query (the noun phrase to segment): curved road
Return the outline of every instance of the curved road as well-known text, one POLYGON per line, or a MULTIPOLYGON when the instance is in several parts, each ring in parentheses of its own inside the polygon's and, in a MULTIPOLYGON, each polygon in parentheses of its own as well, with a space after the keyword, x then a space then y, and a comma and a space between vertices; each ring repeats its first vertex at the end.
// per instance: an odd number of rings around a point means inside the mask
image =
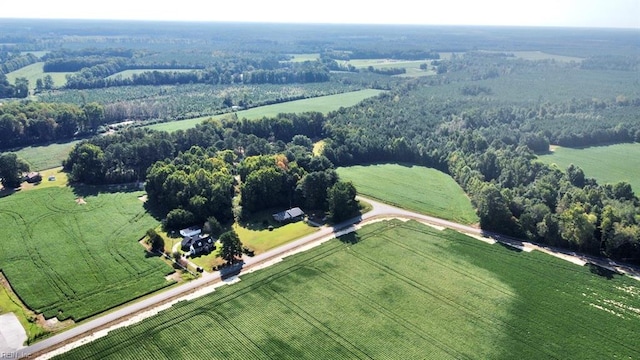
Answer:
MULTIPOLYGON (((373 206, 373 210, 361 216, 336 225, 332 227, 324 226, 314 233, 261 254, 254 257, 245 257, 240 275, 252 271, 261 266, 267 266, 272 262, 333 238, 356 230, 358 226, 380 219, 397 218, 403 218, 412 219, 443 227, 450 228, 465 233, 487 237, 521 248, 527 246, 566 256, 578 256, 573 253, 564 253, 560 250, 531 244, 495 233, 488 232, 477 228, 434 217, 413 212, 366 198, 359 197, 373 206)), ((164 291, 111 312, 56 335, 19 350, 12 358, 33 358, 44 355, 67 344, 84 338, 102 330, 115 326, 136 315, 174 301, 205 287, 216 284, 220 284, 222 280, 220 272, 204 273, 202 277, 182 285, 164 291)), ((629 267, 622 267, 605 259, 580 256, 582 260, 638 276, 636 270, 629 267)))

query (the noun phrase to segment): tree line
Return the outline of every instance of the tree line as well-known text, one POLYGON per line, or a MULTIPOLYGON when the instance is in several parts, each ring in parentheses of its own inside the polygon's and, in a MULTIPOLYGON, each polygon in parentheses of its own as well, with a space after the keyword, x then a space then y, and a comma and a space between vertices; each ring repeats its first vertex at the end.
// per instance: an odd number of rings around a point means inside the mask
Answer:
POLYGON ((34 102, 10 102, 0 106, 0 149, 6 149, 16 147, 61 140, 68 140, 78 135, 95 133, 100 126, 104 124, 104 108, 98 103, 88 103, 81 107, 76 105, 34 102))

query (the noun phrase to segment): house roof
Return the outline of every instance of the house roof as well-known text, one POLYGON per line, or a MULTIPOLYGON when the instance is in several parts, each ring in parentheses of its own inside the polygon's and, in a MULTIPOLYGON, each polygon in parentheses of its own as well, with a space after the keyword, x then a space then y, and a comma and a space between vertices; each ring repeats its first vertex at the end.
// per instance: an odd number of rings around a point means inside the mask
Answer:
POLYGON ((279 213, 273 214, 273 218, 277 221, 284 221, 296 218, 304 215, 304 213, 299 207, 295 207, 279 213))
POLYGON ((197 234, 195 235, 189 236, 185 236, 181 242, 181 247, 185 248, 189 247, 197 241, 200 240, 204 240, 208 238, 210 239, 210 236, 208 235, 197 234))
POLYGON ((180 235, 184 237, 189 237, 193 236, 198 235, 202 232, 201 228, 196 226, 193 226, 188 228, 180 230, 180 235))
POLYGON ((213 244, 213 239, 210 237, 205 237, 207 238, 200 239, 192 243, 191 246, 194 250, 198 250, 203 248, 207 246, 212 246, 213 244))

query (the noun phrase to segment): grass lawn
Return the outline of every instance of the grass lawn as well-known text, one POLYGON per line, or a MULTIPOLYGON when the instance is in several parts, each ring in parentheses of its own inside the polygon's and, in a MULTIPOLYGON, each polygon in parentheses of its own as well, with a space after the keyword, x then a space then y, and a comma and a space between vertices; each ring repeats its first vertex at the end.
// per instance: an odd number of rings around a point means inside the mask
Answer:
POLYGON ((358 231, 286 259, 268 268, 243 276, 241 281, 193 301, 182 302, 156 316, 131 326, 119 329, 58 357, 62 359, 148 359, 153 358, 212 359, 567 359, 640 358, 637 331, 640 325, 640 287, 637 280, 584 266, 579 266, 539 252, 525 253, 496 244, 490 245, 449 230, 439 231, 413 221, 385 221, 366 226, 358 231))
POLYGON ((28 162, 32 170, 40 171, 41 170, 59 167, 62 165, 62 161, 68 157, 68 155, 72 149, 79 141, 73 141, 65 143, 55 143, 43 146, 31 146, 23 148, 15 152, 17 156, 28 162))
MULTIPOLYGON (((371 89, 367 89, 358 91, 299 100, 253 108, 235 112, 238 118, 257 119, 265 117, 274 117, 281 113, 299 113, 313 111, 325 113, 332 111, 337 110, 341 107, 347 107, 355 105, 365 99, 371 97, 379 95, 382 91, 371 89)), ((198 124, 205 120, 213 118, 214 119, 229 116, 229 113, 224 115, 200 117, 191 119, 156 124, 147 126, 152 129, 172 132, 181 129, 186 129, 194 127, 198 124)))
POLYGON ((74 74, 71 72, 55 72, 45 73, 43 69, 44 62, 38 62, 12 72, 6 74, 8 79, 10 83, 14 83, 16 78, 25 77, 29 82, 29 87, 31 91, 35 89, 37 79, 43 79, 46 75, 50 75, 52 78, 54 83, 54 87, 61 87, 66 85, 66 74, 74 74))
MULTIPOLYGON (((315 232, 318 228, 308 225, 302 221, 281 225, 277 224, 273 219, 267 220, 269 225, 274 226, 273 230, 269 231, 268 226, 263 225, 261 218, 254 216, 250 223, 241 224, 235 223, 233 227, 243 244, 251 249, 258 255, 276 247, 292 241, 315 232)), ((266 219, 272 215, 268 214, 264 218, 266 219)))
POLYGON ((637 193, 640 191, 640 143, 634 143, 630 144, 620 144, 605 146, 592 147, 580 149, 559 147, 554 147, 554 151, 549 154, 538 156, 539 160, 549 164, 554 163, 564 170, 571 164, 578 166, 582 169, 587 177, 594 178, 600 183, 615 183, 621 181, 625 181, 631 184, 633 190, 637 193))
POLYGON ((338 168, 337 171, 342 180, 353 182, 359 194, 369 197, 400 207, 430 215, 467 224, 474 224, 479 221, 469 199, 461 188, 449 175, 434 169, 418 166, 407 166, 395 164, 375 164, 377 165, 355 166, 338 168))
POLYGON ((31 191, 22 191, 0 198, 0 259, 0 268, 17 294, 29 308, 49 318, 57 316, 61 320, 71 318, 77 321, 81 320, 169 285, 164 276, 172 272, 171 267, 158 258, 148 256, 138 242, 144 235, 147 229, 156 227, 159 223, 145 211, 142 200, 137 199, 144 193, 140 191, 126 191, 112 192, 107 188, 86 187, 74 189, 56 186, 46 187, 46 177, 39 189, 31 191))

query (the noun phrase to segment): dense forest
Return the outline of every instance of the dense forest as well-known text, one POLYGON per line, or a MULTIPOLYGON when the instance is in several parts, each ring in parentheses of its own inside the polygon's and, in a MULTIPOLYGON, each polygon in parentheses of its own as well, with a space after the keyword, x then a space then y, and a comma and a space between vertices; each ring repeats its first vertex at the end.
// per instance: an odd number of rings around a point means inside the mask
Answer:
MULTIPOLYGON (((640 201, 628 183, 599 184, 576 166, 563 169, 537 161, 537 154, 548 152, 551 144, 572 147, 640 141, 640 97, 637 31, 485 28, 456 32, 436 27, 393 27, 383 30, 366 26, 308 27, 303 31, 291 25, 276 27, 263 24, 250 29, 237 24, 193 28, 177 23, 154 35, 146 26, 115 29, 108 23, 89 37, 81 22, 70 22, 63 30, 52 26, 49 33, 74 34, 62 40, 60 36, 38 37, 34 31, 13 31, 12 51, 47 50, 42 58, 44 73, 69 72, 65 86, 42 90, 41 98, 60 99, 66 93, 73 103, 34 101, 10 102, 0 107, 0 149, 84 136, 63 164, 72 181, 90 184, 106 184, 145 181, 151 202, 162 208, 170 228, 215 217, 221 222, 273 207, 294 205, 338 214, 353 197, 355 191, 337 177, 334 167, 377 162, 399 162, 434 167, 451 175, 468 194, 485 229, 541 243, 640 263, 640 201), (362 88, 385 89, 383 95, 325 114, 308 112, 251 120, 234 117, 203 123, 191 129, 168 133, 142 129, 130 129, 93 137, 111 123, 134 118, 153 120, 166 110, 174 119, 191 112, 218 111, 235 105, 250 106, 253 95, 231 91, 245 85, 322 85, 324 94, 362 88), (197 86, 224 89, 205 102, 171 111, 146 95, 144 90, 201 89, 197 86), (381 59, 420 61, 420 70, 430 70, 429 76, 409 76, 404 66, 357 67, 348 60, 381 59), (132 110, 114 116, 117 97, 132 110), (298 61, 291 54, 316 54, 318 59, 298 61), (538 58, 522 56, 532 50, 556 55, 538 58), (98 91, 112 100, 86 101, 98 91), (324 140, 322 154, 312 153, 314 142, 324 140), (114 75, 125 70, 137 70, 132 76, 114 75), (127 89, 127 93, 105 92, 111 88, 127 89), (233 203, 234 190, 240 192, 239 202, 233 203), (217 36, 189 36, 199 32, 217 36), (127 30, 136 36, 121 37, 127 30), (151 103, 159 110, 150 113, 151 103), (141 116, 131 116, 136 108, 141 116)), ((10 69, 36 61, 27 55, 3 57, 10 69)), ((304 97, 308 90, 293 95, 254 100, 253 105, 304 97)), ((16 98, 16 86, 0 76, 0 92, 16 98)), ((0 35, 0 43, 7 42, 8 35, 0 35)))

